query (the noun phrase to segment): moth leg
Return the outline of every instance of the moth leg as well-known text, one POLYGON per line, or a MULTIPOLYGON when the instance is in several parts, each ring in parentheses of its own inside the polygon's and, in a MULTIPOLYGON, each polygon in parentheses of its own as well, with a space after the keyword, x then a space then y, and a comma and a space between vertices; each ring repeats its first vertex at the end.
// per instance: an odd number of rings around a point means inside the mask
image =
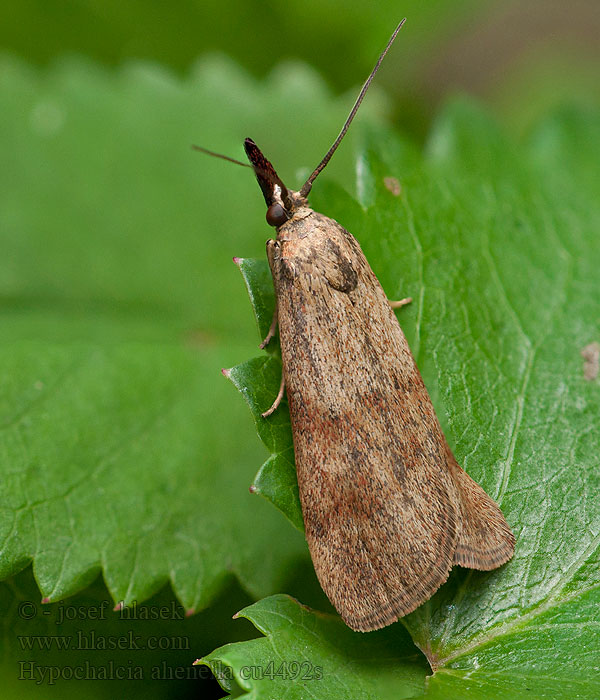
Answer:
POLYGON ((394 309, 400 308, 412 302, 413 301, 411 297, 410 297, 400 300, 396 301, 392 301, 388 300, 388 302, 391 308, 394 309))
POLYGON ((260 345, 260 349, 264 349, 268 344, 275 334, 277 326, 278 320, 278 306, 276 301, 274 313, 271 325, 268 332, 266 336, 260 345))
POLYGON ((278 407, 282 400, 285 388, 285 381, 284 376, 282 371, 281 381, 279 391, 276 398, 272 405, 268 410, 261 414, 263 418, 270 416, 278 407))
MULTIPOLYGON (((266 243, 266 251, 270 269, 274 279, 275 279, 274 270, 276 251, 280 244, 274 239, 268 239, 266 243)), ((278 309, 277 298, 272 322, 266 337, 264 339, 260 345, 260 349, 264 349, 275 335, 278 319, 278 309)))

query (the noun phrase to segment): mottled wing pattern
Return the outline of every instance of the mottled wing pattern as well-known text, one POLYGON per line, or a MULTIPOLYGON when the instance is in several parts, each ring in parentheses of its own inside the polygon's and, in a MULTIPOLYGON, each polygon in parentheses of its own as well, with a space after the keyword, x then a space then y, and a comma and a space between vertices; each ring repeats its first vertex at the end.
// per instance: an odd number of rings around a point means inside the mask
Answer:
POLYGON ((315 569, 325 592, 349 627, 363 631, 380 628, 408 613, 430 597, 447 578, 453 562, 479 568, 493 568, 512 556, 512 536, 496 504, 460 469, 448 447, 408 345, 382 289, 355 239, 334 221, 314 212, 294 224, 293 235, 281 237, 269 256, 276 289, 284 375, 291 416, 299 488, 307 539, 315 569))

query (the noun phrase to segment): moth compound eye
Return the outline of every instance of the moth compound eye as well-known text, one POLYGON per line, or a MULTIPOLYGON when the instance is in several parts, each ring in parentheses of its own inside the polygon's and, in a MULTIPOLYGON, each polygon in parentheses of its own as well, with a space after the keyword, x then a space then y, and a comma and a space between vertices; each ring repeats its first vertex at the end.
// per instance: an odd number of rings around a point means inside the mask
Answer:
POLYGON ((288 219, 287 213, 283 207, 278 203, 272 203, 268 208, 266 214, 266 220, 269 225, 274 227, 278 227, 284 224, 288 219))

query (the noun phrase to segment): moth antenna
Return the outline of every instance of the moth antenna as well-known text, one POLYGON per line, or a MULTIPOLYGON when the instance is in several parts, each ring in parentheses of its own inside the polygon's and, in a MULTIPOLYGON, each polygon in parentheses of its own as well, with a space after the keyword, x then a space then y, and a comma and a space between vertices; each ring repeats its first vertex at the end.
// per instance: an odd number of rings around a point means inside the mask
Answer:
POLYGON ((225 160, 241 166, 251 168, 251 165, 230 157, 226 155, 215 152, 199 146, 193 144, 191 147, 195 150, 211 156, 225 160))
POLYGON ((396 37, 406 20, 406 17, 397 26, 369 76, 363 86, 338 136, 328 151, 319 164, 309 177, 299 192, 303 197, 307 197, 312 187, 313 182, 320 173, 326 166, 336 150, 347 131, 355 116, 366 93, 382 62, 388 52, 396 37))
POLYGON ((219 158, 238 165, 252 169, 256 172, 262 174, 263 176, 267 176, 270 174, 268 172, 260 168, 254 166, 248 163, 243 162, 223 154, 218 153, 202 147, 192 144, 191 148, 195 150, 214 157, 219 158))

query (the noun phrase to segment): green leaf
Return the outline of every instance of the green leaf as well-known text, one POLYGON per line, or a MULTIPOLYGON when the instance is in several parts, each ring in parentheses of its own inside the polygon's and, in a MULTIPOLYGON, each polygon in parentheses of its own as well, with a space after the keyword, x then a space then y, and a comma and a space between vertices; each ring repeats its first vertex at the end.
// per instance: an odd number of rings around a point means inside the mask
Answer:
POLYGON ((267 420, 260 415, 270 407, 279 390, 282 370, 280 361, 273 358, 256 358, 227 371, 227 375, 244 396, 252 412, 259 435, 272 454, 258 472, 251 487, 254 492, 263 496, 283 512, 297 529, 303 532, 304 528, 299 499, 294 459, 289 413, 285 409, 288 401, 284 398, 281 403, 281 410, 277 410, 271 421, 267 420))
MULTIPOLYGON (((278 393, 282 374, 281 361, 272 357, 255 359, 232 368, 225 373, 243 395, 251 410, 259 436, 272 454, 256 475, 251 489, 256 493, 262 495, 284 513, 296 528, 303 532, 304 527, 299 499, 293 452, 289 414, 285 409, 288 400, 284 397, 281 410, 276 411, 269 421, 261 416, 272 404, 278 393)), ((267 261, 243 259, 238 263, 248 290, 259 328, 260 337, 264 339, 272 322, 275 305, 275 299, 270 270, 267 261)), ((276 336, 266 347, 266 352, 279 355, 279 344, 276 336)))
POLYGON ((197 663, 207 664, 226 690, 236 692, 251 691, 239 697, 285 697, 291 700, 312 697, 322 700, 350 697, 354 700, 405 698, 413 697, 421 691, 426 663, 416 651, 404 629, 398 626, 367 635, 351 631, 335 616, 317 612, 305 607, 289 596, 275 595, 245 608, 236 615, 249 619, 266 638, 228 645, 200 659, 197 663))
MULTIPOLYGON (((272 323, 275 307, 275 297, 270 270, 266 260, 259 260, 234 258, 241 272, 247 288, 255 315, 261 339, 265 339, 272 323)), ((276 353, 278 349, 277 337, 273 337, 265 348, 268 353, 276 353)))
MULTIPOLYGON (((531 697, 600 696, 600 635, 595 611, 599 602, 600 538, 600 455, 596 433, 600 411, 600 379, 586 380, 581 349, 600 340, 598 301, 600 297, 600 181, 596 175, 600 154, 600 115, 568 109, 546 119, 523 145, 512 144, 478 106, 464 100, 451 103, 440 117, 419 166, 391 133, 375 133, 360 163, 357 187, 363 208, 332 185, 315 186, 313 208, 334 217, 357 237, 390 299, 411 295, 415 302, 398 315, 460 464, 500 505, 518 540, 513 561, 491 573, 455 568, 449 580, 431 600, 402 620, 417 645, 426 655, 434 672, 426 687, 430 697, 531 697), (385 184, 385 177, 396 177, 401 189, 398 197, 385 184), (394 163, 389 159, 390 148, 401 155, 394 163)), ((276 389, 274 379, 267 385, 253 360, 245 365, 243 390, 265 398, 251 407, 256 418, 276 389)), ((274 456, 288 448, 292 437, 281 435, 286 405, 266 421, 278 425, 277 448, 264 441, 274 456)), ((294 507, 271 484, 270 499, 291 518, 294 507)), ((244 663, 254 663, 254 646, 243 644, 244 663)), ((285 471, 280 492, 289 493, 289 473, 285 471)), ((268 431, 263 425, 258 431, 263 440, 268 431)))

